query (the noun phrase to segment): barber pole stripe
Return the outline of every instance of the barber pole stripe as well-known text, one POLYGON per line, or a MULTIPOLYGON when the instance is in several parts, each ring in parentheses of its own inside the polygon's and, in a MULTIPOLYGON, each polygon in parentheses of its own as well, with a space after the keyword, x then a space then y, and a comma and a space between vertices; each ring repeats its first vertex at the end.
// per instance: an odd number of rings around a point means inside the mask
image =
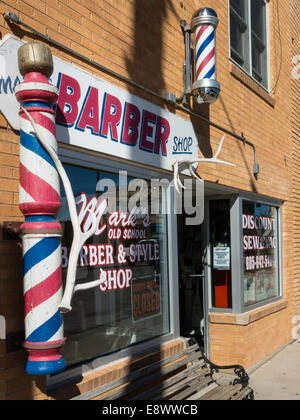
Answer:
MULTIPOLYGON (((60 224, 56 222, 55 217, 61 207, 59 175, 52 159, 43 147, 36 136, 31 123, 25 113, 21 109, 20 152, 20 208, 26 218, 21 228, 23 235, 24 289, 25 346, 30 354, 26 366, 26 371, 31 374, 48 374, 58 372, 65 368, 65 362, 60 354, 61 347, 64 343, 62 315, 58 310, 62 297, 61 228, 60 224)), ((16 90, 17 98, 35 121, 47 142, 53 149, 57 151, 57 144, 55 132, 55 116, 52 106, 54 94, 44 76, 40 74, 42 83, 28 83, 30 72, 16 90), (46 102, 48 92, 51 98, 46 102)), ((35 79, 39 74, 35 74, 35 79)))
POLYGON ((50 202, 59 203, 57 205, 60 209, 60 196, 57 190, 60 187, 56 185, 52 186, 44 179, 47 175, 49 181, 53 181, 54 185, 56 180, 55 174, 51 171, 47 171, 47 167, 45 164, 43 168, 44 172, 41 176, 37 175, 38 171, 38 164, 42 164, 41 160, 37 159, 32 161, 25 166, 24 163, 24 157, 20 158, 20 184, 24 191, 25 190, 28 195, 33 198, 35 202, 41 203, 41 201, 46 202, 44 203, 50 202))
POLYGON ((30 287, 28 291, 24 294, 25 302, 25 307, 24 314, 25 312, 25 319, 29 313, 40 304, 44 302, 48 297, 50 295, 55 294, 59 291, 61 291, 61 283, 60 279, 61 271, 61 266, 52 273, 52 274, 47 277, 34 286, 30 287))
POLYGON ((27 133, 23 130, 22 134, 21 143, 21 147, 22 147, 27 150, 23 150, 23 152, 28 151, 35 154, 39 157, 45 161, 55 169, 55 165, 54 165, 53 161, 48 154, 35 137, 27 133))
MULTIPOLYGON (((53 273, 57 272, 58 268, 57 267, 57 261, 59 260, 61 253, 61 247, 59 246, 45 259, 40 260, 42 261, 37 261, 35 265, 31 266, 25 274, 24 277, 24 296, 32 288, 37 287, 45 281, 45 277, 41 276, 40 274, 44 268, 46 262, 48 266, 47 269, 48 273, 48 277, 52 277, 53 273)), ((44 243, 40 244, 40 239, 36 239, 38 245, 43 247, 44 243)), ((30 257, 30 254, 27 255, 30 257)))
MULTIPOLYGON (((32 133, 32 127, 25 114, 21 112, 21 132, 20 167, 20 185, 22 189, 20 192, 20 208, 25 210, 25 215, 31 208, 33 213, 40 213, 45 206, 44 213, 49 213, 56 214, 59 210, 61 206, 60 197, 60 186, 59 177, 52 159, 40 144, 38 140, 32 133), (33 198, 34 202, 30 201, 26 203, 26 197, 22 193, 24 190, 29 197, 33 198)), ((54 115, 51 108, 49 116, 45 113, 31 112, 33 118, 43 132, 46 133, 46 137, 49 143, 53 148, 57 147, 55 132, 54 115)))
POLYGON ((19 185, 19 200, 23 202, 30 203, 34 202, 34 199, 23 189, 21 185, 19 185))
MULTIPOLYGON (((24 285, 24 307, 25 329, 25 346, 30 348, 29 359, 26 366, 27 372, 33 374, 42 374, 58 372, 65 368, 65 363, 60 354, 60 349, 64 341, 63 332, 63 319, 61 314, 58 310, 62 297, 62 272, 60 235, 51 235, 48 227, 49 234, 24 234, 23 239, 24 285), (47 345, 53 345, 53 341, 59 344, 52 350, 50 355, 44 356, 48 352, 47 345), (32 348, 33 342, 40 346, 38 353, 32 348)), ((33 230, 44 229, 46 230, 49 225, 58 225, 51 220, 41 222, 42 216, 30 216, 23 226, 33 230), (33 219, 37 219, 36 223, 33 219)), ((50 219, 46 215, 45 219, 50 219)))
MULTIPOLYGON (((48 343, 52 343, 54 341, 60 341, 60 344, 62 344, 63 329, 62 326, 62 317, 59 311, 55 311, 55 313, 48 317, 47 321, 40 326, 35 329, 27 338, 26 343, 43 343, 44 345, 48 343), (56 327, 59 325, 59 328, 56 327)), ((45 302, 42 306, 41 304, 43 310, 47 310, 50 306, 45 302)), ((61 359, 61 356, 57 355, 57 360, 61 359)))
MULTIPOLYGON (((31 112, 31 116, 39 127, 49 144, 57 151, 57 143, 55 134, 55 130, 54 115, 51 109, 49 109, 49 113, 44 111, 36 112, 37 111, 31 112)), ((22 127, 26 132, 31 133, 32 131, 32 127, 31 123, 28 119, 27 115, 24 113, 21 114, 22 120, 22 127)), ((46 156, 49 156, 46 151, 46 156)), ((27 110, 31 108, 26 107, 27 110)), ((52 161, 50 157, 48 158, 52 161)))
MULTIPOLYGON (((43 185, 44 195, 54 195, 55 199, 58 200, 60 199, 60 189, 56 182, 57 181, 56 172, 54 168, 46 163, 39 157, 27 150, 24 150, 21 145, 20 153, 22 153, 22 157, 20 161, 22 168, 21 168, 27 176, 34 178, 37 177, 39 178, 39 182, 47 184, 48 185, 43 185), (42 166, 44 171, 41 175, 38 171, 38 168, 42 166), (25 165, 25 161, 24 157, 30 161, 25 165), (52 180, 52 184, 48 182, 52 180)), ((30 192, 35 190, 34 186, 30 186, 26 185, 27 191, 30 196, 33 197, 35 195, 30 192)))
POLYGON ((57 300, 54 296, 40 303, 36 310, 31 310, 28 314, 25 319, 25 325, 29 333, 29 334, 26 338, 26 342, 35 342, 39 343, 44 342, 50 342, 55 340, 58 333, 62 333, 61 329, 62 325, 62 317, 59 311, 52 309, 57 302, 57 300), (41 320, 37 313, 47 313, 47 317, 41 320))
POLYGON ((215 74, 216 63, 215 50, 215 29, 213 25, 202 25, 197 28, 195 36, 195 71, 197 80, 206 79, 215 79, 216 75, 215 74))

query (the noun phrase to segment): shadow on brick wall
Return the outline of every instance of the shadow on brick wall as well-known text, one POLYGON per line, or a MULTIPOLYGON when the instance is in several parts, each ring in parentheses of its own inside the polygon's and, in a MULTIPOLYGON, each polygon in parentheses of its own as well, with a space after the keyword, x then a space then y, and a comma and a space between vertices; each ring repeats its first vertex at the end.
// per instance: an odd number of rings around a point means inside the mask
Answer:
MULTIPOLYGON (((130 79, 160 94, 164 95, 167 89, 167 82, 164 78, 163 71, 164 51, 165 45, 163 37, 164 37, 163 24, 169 13, 172 13, 178 21, 178 31, 180 31, 180 22, 185 16, 181 16, 174 7, 174 3, 170 0, 134 0, 134 42, 131 55, 125 58, 125 62, 130 79)), ((190 118, 197 136, 200 151, 204 157, 208 158, 212 157, 212 149, 210 143, 210 127, 208 123, 192 115, 190 118)), ((193 110, 209 120, 209 105, 199 105, 195 103, 191 105, 193 110)), ((140 93, 136 88, 128 87, 128 90, 133 94, 139 95, 140 93)), ((178 82, 178 89, 182 84, 181 73, 178 82)), ((170 106, 168 108, 170 112, 175 112, 174 107, 170 106)), ((182 49, 184 52, 184 37, 182 34, 182 49)))

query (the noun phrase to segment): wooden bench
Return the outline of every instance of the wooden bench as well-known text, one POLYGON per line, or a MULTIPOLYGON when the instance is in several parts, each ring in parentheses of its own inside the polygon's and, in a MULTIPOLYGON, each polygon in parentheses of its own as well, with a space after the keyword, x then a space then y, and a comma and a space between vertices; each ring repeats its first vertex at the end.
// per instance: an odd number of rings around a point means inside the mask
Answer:
MULTIPOLYGON (((254 399, 254 394, 252 389, 248 386, 249 378, 243 367, 238 365, 230 366, 218 366, 209 361, 199 349, 198 344, 190 340, 190 344, 184 350, 177 354, 141 367, 124 377, 75 397, 71 400, 88 400, 92 399, 101 400, 209 400, 250 400, 254 399), (226 383, 220 384, 215 376, 218 376, 218 372, 223 369, 228 370, 233 370, 236 376, 226 383)), ((229 375, 223 375, 223 383, 224 377, 229 375)))

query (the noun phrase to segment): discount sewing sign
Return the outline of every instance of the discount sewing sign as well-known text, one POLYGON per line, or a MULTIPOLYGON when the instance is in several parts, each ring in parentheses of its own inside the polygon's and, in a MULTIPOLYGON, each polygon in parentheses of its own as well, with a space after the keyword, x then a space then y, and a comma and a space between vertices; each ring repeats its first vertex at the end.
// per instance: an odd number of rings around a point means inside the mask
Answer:
POLYGON ((258 269, 272 268, 274 259, 273 252, 269 252, 276 249, 276 239, 275 235, 276 225, 276 218, 257 216, 243 214, 243 227, 244 231, 243 240, 243 248, 246 254, 248 250, 248 255, 245 256, 245 267, 246 271, 258 269))
POLYGON ((276 296, 278 292, 278 247, 277 240, 278 234, 277 211, 275 207, 260 203, 257 203, 244 200, 243 205, 242 225, 243 231, 244 278, 245 305, 250 305, 276 296))

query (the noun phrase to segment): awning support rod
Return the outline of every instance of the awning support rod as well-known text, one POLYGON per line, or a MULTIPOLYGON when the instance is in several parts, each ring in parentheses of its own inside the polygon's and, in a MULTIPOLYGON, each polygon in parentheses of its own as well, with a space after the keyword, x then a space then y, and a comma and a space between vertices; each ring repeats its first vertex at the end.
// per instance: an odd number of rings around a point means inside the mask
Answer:
POLYGON ((5 20, 24 27, 40 37, 41 38, 53 44, 75 56, 89 63, 95 67, 137 88, 142 90, 164 102, 171 103, 174 107, 202 120, 211 126, 225 133, 246 144, 253 148, 254 160, 253 173, 256 178, 259 173, 259 165, 256 156, 256 149, 254 144, 245 138, 243 134, 241 136, 210 120, 184 106, 180 105, 172 98, 163 96, 152 90, 120 74, 99 63, 76 51, 59 42, 45 34, 38 31, 20 20, 18 16, 14 13, 9 11, 3 14, 5 20))

